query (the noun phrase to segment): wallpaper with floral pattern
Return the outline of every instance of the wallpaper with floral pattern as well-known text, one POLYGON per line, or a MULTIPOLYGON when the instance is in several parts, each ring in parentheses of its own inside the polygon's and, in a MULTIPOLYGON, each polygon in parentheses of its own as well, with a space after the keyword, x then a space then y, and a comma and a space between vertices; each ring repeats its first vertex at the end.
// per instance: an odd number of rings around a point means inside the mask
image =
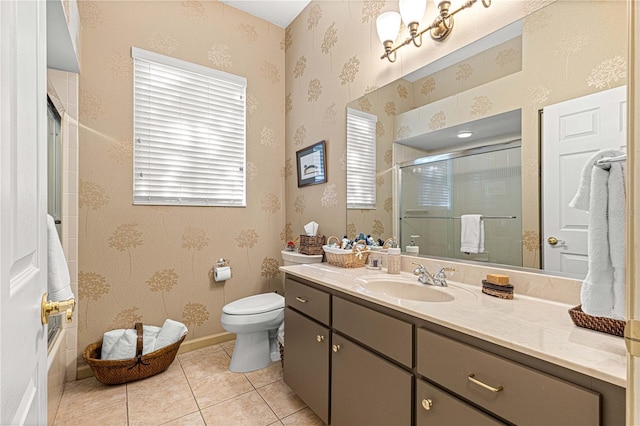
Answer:
POLYGON ((282 291, 282 276, 278 269, 281 249, 289 236, 282 236, 285 222, 285 142, 285 58, 281 43, 284 38, 283 29, 216 1, 182 1, 80 2, 82 28, 81 43, 83 62, 80 76, 79 265, 79 352, 109 329, 131 327, 137 321, 160 326, 167 317, 183 322, 189 327, 189 339, 221 333, 220 314, 225 303, 260 292, 282 291), (242 76, 247 78, 247 208, 152 206, 133 206, 132 201, 132 45, 141 48, 242 76), (209 276, 210 269, 218 258, 230 259, 233 277, 224 283, 213 282, 209 276))

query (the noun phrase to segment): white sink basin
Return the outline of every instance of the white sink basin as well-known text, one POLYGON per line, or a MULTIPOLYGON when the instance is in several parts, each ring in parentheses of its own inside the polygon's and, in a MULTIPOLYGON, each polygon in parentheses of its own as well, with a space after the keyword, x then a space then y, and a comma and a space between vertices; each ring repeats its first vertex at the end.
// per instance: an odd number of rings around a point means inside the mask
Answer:
POLYGON ((399 279, 381 278, 358 278, 358 290, 361 292, 401 299, 425 302, 448 302, 453 301, 455 297, 448 287, 437 287, 420 283, 416 279, 415 282, 400 278, 399 279))

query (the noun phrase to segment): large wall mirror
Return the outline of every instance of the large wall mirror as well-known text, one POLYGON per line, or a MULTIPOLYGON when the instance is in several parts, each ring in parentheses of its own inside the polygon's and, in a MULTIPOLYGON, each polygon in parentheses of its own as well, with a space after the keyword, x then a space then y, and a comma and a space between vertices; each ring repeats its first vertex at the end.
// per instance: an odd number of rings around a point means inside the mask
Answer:
MULTIPOLYGON (((413 238, 421 255, 546 270, 555 274, 579 277, 580 271, 562 271, 557 267, 547 267, 543 254, 547 238, 544 228, 545 204, 541 194, 559 190, 560 180, 552 181, 556 188, 543 188, 541 182, 545 145, 542 128, 544 108, 627 85, 627 47, 626 2, 614 2, 558 0, 499 30, 413 73, 350 102, 346 107, 376 116, 376 184, 375 205, 370 208, 347 208, 347 235, 369 234, 376 238, 398 237, 403 251, 413 238), (494 244, 483 256, 460 252, 460 214, 477 213, 496 218, 486 222, 487 244, 494 244), (457 202, 458 208, 443 201, 420 202, 421 197, 436 200, 439 194, 457 202), (475 134, 462 140, 457 134, 468 129, 475 134), (487 210, 487 200, 493 196, 489 204, 499 208, 487 210), (484 205, 472 201, 473 197, 484 200, 484 205), (446 186, 457 193, 439 191, 446 186), (464 187, 473 191, 467 194, 460 192, 464 187), (481 183, 472 187, 473 180, 481 183)), ((559 178, 577 184, 584 162, 574 161, 566 164, 559 178)), ((576 223, 582 222, 586 225, 585 216, 578 216, 576 223)), ((592 146, 581 158, 589 158, 592 146)), ((559 245, 558 254, 566 249, 559 245)))

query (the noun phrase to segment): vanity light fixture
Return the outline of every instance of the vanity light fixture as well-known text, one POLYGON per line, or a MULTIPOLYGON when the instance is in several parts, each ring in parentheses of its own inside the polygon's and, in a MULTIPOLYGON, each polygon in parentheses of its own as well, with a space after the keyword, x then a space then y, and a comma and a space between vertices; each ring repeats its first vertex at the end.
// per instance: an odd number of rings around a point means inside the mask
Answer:
POLYGON ((458 138, 467 138, 471 137, 474 133, 471 131, 459 131, 457 135, 458 138))
MULTIPOLYGON (((395 62, 397 58, 397 50, 403 46, 413 43, 417 47, 422 46, 422 37, 425 32, 429 31, 432 39, 438 41, 446 39, 453 29, 454 21, 453 16, 459 12, 474 5, 479 0, 468 0, 456 8, 450 11, 453 0, 433 0, 439 13, 429 26, 419 31, 419 26, 425 14, 427 0, 399 0, 399 7, 400 13, 391 11, 380 14, 376 21, 378 36, 384 47, 385 52, 380 59, 386 58, 391 62, 395 62), (409 30, 409 37, 394 47, 393 45, 399 33, 401 20, 409 30)), ((481 0, 484 7, 488 8, 491 4, 491 0, 481 0)))

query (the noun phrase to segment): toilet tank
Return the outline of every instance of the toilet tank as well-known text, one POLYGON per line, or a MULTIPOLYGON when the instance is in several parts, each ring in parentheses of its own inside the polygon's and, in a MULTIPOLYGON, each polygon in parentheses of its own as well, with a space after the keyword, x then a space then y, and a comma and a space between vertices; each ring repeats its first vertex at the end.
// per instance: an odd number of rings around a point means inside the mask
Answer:
POLYGON ((321 263, 322 261, 323 255, 307 255, 299 253, 294 251, 282 250, 281 252, 283 261, 285 266, 300 264, 317 263, 321 263))

